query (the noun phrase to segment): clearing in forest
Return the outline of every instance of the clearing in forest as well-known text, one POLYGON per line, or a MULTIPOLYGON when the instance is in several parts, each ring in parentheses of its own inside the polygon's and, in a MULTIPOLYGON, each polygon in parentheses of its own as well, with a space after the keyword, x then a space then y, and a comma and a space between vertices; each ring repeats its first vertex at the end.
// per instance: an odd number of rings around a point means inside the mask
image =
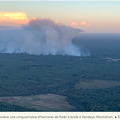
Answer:
POLYGON ((66 100, 67 97, 59 95, 53 94, 39 94, 41 95, 25 96, 21 96, 5 97, 0 97, 0 101, 9 103, 14 105, 23 106, 27 108, 39 110, 44 111, 44 110, 47 111, 67 111, 74 110, 75 108, 75 107, 70 105, 66 100))
POLYGON ((120 86, 120 81, 115 81, 101 80, 80 80, 82 81, 78 81, 80 82, 78 83, 74 86, 78 89, 82 89, 80 88, 85 89, 96 89, 99 88, 97 89, 104 88, 108 88, 113 87, 120 86))

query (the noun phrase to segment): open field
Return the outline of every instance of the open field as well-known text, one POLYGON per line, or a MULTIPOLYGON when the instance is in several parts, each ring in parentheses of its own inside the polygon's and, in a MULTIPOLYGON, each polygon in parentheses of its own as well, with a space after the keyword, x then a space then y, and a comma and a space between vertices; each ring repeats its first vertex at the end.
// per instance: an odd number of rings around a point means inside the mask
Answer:
POLYGON ((113 87, 120 86, 120 81, 114 81, 100 80, 82 80, 74 86, 78 89, 82 88, 85 89, 97 89, 108 88, 113 87))
POLYGON ((7 97, 0 97, 0 101, 9 103, 14 105, 23 106, 27 108, 43 111, 68 111, 73 110, 76 108, 72 106, 66 101, 66 97, 60 95, 50 94, 40 94, 42 95, 27 96, 21 97, 23 96, 7 97))

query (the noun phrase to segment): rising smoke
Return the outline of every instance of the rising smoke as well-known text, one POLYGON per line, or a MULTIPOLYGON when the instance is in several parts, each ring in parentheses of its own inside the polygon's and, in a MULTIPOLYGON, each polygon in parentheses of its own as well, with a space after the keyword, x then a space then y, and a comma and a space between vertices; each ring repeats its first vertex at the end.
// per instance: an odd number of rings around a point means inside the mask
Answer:
POLYGON ((0 33, 0 52, 3 53, 25 53, 39 55, 47 55, 51 54, 54 55, 58 54, 65 55, 80 56, 81 54, 79 48, 74 45, 73 46, 72 39, 79 34, 82 30, 73 28, 69 26, 61 25, 63 24, 58 24, 53 21, 49 19, 33 19, 29 21, 28 25, 24 25, 22 29, 14 30, 1 30, 0 33))

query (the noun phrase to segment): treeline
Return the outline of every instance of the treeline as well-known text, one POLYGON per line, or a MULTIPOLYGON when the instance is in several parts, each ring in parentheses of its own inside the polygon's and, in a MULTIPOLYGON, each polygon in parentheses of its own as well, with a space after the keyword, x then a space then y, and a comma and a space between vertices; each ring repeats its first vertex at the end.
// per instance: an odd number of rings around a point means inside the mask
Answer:
POLYGON ((20 112, 27 111, 25 112, 30 111, 37 111, 33 109, 28 109, 28 108, 15 105, 12 105, 4 102, 0 102, 0 111, 7 112, 11 112, 9 111, 13 112, 17 111, 20 112))

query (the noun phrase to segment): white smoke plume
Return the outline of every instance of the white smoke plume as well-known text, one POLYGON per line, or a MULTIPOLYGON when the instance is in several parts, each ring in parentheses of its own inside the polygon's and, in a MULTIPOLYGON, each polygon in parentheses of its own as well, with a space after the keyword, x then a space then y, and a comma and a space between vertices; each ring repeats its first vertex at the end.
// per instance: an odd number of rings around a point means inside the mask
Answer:
POLYGON ((37 19, 37 18, 29 21, 28 25, 23 26, 23 28, 22 29, 12 30, 1 30, 0 33, 0 52, 3 53, 25 53, 39 55, 47 55, 51 54, 54 55, 58 54, 65 55, 80 56, 81 54, 79 48, 72 44, 72 39, 79 34, 82 30, 73 28, 69 26, 67 26, 60 24, 56 23, 53 21, 49 19, 37 19))

